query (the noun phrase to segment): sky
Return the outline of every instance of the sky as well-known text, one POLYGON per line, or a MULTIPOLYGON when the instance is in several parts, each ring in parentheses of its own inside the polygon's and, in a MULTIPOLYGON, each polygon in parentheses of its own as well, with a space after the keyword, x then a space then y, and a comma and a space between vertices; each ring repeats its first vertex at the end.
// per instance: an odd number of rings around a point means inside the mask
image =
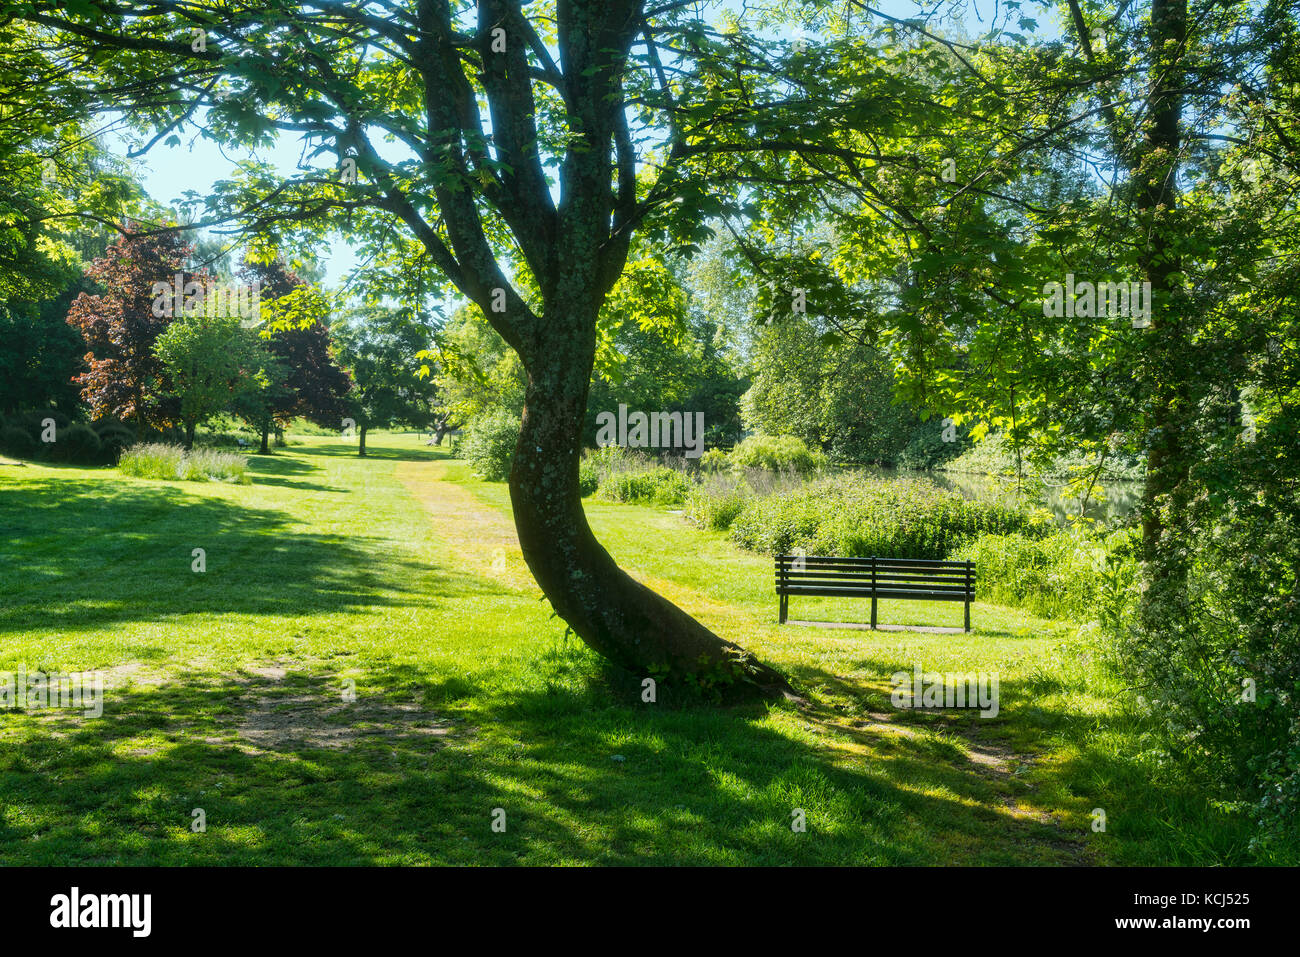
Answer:
MULTIPOLYGON (((230 177, 238 160, 254 158, 270 163, 287 174, 296 169, 302 149, 302 141, 295 137, 281 136, 274 147, 244 154, 225 151, 190 128, 183 134, 179 145, 169 146, 161 142, 152 148, 145 157, 131 161, 147 192, 159 203, 174 204, 189 190, 205 195, 217 181, 230 177)), ((326 285, 337 286, 357 260, 343 239, 338 239, 324 260, 326 285)), ((1005 12, 999 0, 962 0, 968 12, 961 17, 973 33, 997 11, 1005 12)), ((918 16, 918 9, 931 9, 935 3, 919 4, 913 0, 879 0, 871 5, 890 16, 904 18, 918 16)), ((114 133, 106 137, 109 149, 120 156, 125 156, 128 144, 121 135, 114 133)), ((730 0, 722 6, 735 10, 739 5, 735 0, 730 0)), ((1045 22, 1039 29, 1052 30, 1045 22)))

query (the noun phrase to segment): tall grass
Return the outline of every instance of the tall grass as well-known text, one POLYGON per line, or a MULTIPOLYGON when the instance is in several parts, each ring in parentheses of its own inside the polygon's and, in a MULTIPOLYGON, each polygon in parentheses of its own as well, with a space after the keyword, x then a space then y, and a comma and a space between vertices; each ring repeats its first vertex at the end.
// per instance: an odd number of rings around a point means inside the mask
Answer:
POLYGON ((849 473, 762 493, 752 490, 747 496, 738 484, 730 487, 715 479, 688 495, 686 515, 698 524, 717 529, 729 528, 732 539, 748 549, 777 554, 801 547, 814 554, 911 558, 947 558, 979 534, 1021 532, 1037 539, 1053 528, 1048 517, 1013 504, 973 502, 922 479, 884 479, 861 473, 849 473))
POLYGON ((211 449, 195 449, 187 452, 179 446, 155 443, 137 445, 123 451, 117 467, 125 474, 142 478, 195 481, 211 480, 238 483, 247 483, 247 457, 211 449))

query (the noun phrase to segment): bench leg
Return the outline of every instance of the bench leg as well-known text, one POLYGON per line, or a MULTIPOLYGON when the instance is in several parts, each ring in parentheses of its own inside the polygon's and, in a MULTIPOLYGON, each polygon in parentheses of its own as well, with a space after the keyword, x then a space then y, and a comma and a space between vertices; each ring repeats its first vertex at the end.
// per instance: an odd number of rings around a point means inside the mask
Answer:
POLYGON ((971 631, 970 618, 970 603, 968 599, 965 603, 965 631, 969 633, 971 631))
POLYGON ((788 595, 781 595, 779 602, 779 623, 783 624, 786 623, 788 614, 788 595))
POLYGON ((871 627, 874 631, 877 627, 877 598, 874 594, 872 597, 871 627))

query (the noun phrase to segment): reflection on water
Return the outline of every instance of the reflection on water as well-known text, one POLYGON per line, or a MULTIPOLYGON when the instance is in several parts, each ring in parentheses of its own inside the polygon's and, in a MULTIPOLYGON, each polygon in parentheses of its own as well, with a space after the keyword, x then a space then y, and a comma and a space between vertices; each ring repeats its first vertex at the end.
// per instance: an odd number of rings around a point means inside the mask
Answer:
MULTIPOLYGON (((1121 521, 1135 514, 1140 503, 1142 484, 1132 480, 1096 484, 1092 489, 1086 512, 1086 517, 1109 524, 1121 521)), ((1016 498, 1016 479, 974 474, 947 472, 932 472, 927 475, 939 485, 959 492, 969 500, 992 501, 1016 498)), ((1087 487, 1086 481, 1065 487, 1060 479, 1046 484, 1026 481, 1024 493, 1030 502, 1050 510, 1058 522, 1064 524, 1069 516, 1079 516, 1082 504, 1080 500, 1087 487)))
MULTIPOLYGON (((886 477, 922 475, 942 488, 957 491, 969 500, 984 502, 1014 501, 1017 495, 1016 480, 1012 477, 1003 477, 964 473, 934 471, 915 473, 883 468, 870 468, 861 470, 886 477)), ((1086 512, 1087 517, 1108 524, 1120 522, 1134 515, 1140 503, 1142 483, 1134 481, 1115 481, 1094 485, 1086 512)), ((1023 494, 1028 503, 1049 509, 1059 523, 1064 524, 1069 516, 1079 516, 1081 504, 1079 500, 1086 487, 1086 482, 1064 488, 1061 480, 1053 480, 1048 484, 1026 480, 1023 494)))

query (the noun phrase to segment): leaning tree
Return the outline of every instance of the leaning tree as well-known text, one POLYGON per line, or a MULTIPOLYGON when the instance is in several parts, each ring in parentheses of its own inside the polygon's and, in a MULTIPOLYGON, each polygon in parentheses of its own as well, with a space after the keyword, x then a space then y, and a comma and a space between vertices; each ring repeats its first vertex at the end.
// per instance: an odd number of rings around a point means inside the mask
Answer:
POLYGON ((526 406, 509 485, 522 555, 557 614, 595 651, 635 672, 789 692, 788 680, 622 571, 593 535, 581 507, 578 477, 580 442, 602 305, 620 279, 634 236, 688 252, 710 234, 704 222, 725 210, 741 212, 756 190, 779 185, 779 164, 768 179, 737 175, 736 155, 806 156, 805 176, 853 176, 900 159, 872 148, 837 145, 836 126, 897 131, 932 106, 923 76, 931 55, 913 44, 878 55, 853 37, 814 43, 779 38, 771 20, 743 23, 719 6, 675 0, 563 0, 526 4, 510 0, 293 0, 83 0, 77 4, 18 0, 7 15, 45 30, 70 68, 63 80, 100 109, 128 109, 147 147, 195 128, 223 142, 254 145, 283 132, 302 138, 308 160, 293 176, 252 162, 206 197, 198 225, 236 221, 267 248, 342 232, 360 247, 375 297, 402 295, 415 280, 445 282, 476 305, 519 356, 527 374, 526 406))

